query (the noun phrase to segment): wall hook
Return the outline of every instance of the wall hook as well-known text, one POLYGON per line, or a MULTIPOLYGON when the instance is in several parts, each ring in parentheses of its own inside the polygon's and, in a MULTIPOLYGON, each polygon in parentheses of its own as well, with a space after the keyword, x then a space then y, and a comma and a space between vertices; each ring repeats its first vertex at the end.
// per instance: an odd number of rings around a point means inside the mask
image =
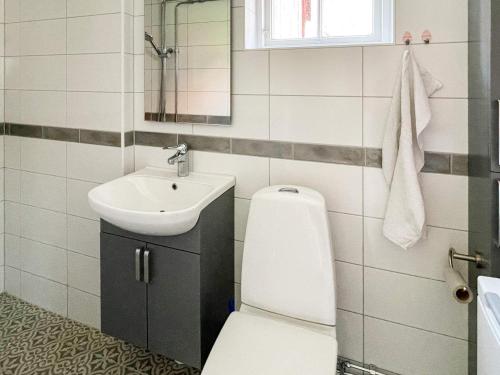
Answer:
POLYGON ((413 39, 413 37, 411 33, 407 31, 408 32, 405 32, 402 38, 402 40, 406 45, 410 45, 413 39))
POLYGON ((430 43, 432 39, 432 35, 430 31, 429 30, 425 30, 422 34, 421 39, 422 37, 422 41, 426 44, 430 44, 430 43))

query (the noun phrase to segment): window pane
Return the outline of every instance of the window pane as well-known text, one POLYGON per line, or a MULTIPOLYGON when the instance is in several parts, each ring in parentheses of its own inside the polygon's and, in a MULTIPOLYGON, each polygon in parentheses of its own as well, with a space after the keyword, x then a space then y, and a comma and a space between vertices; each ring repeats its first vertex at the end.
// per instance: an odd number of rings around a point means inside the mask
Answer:
POLYGON ((276 40, 314 38, 318 37, 319 7, 319 0, 271 0, 271 38, 276 40))
POLYGON ((373 0, 322 0, 322 37, 358 36, 369 35, 373 33, 373 17, 374 7, 373 0))

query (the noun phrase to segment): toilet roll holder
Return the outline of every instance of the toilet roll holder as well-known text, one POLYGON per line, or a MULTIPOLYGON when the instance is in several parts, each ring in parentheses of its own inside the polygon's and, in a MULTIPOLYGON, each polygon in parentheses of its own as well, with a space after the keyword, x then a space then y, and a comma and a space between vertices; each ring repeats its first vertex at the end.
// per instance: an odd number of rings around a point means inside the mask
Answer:
POLYGON ((471 263, 475 263, 477 268, 484 268, 486 265, 486 260, 482 255, 477 253, 474 255, 470 255, 459 253, 458 254, 452 246, 449 250, 448 261, 449 259, 449 265, 452 269, 454 268, 453 263, 454 259, 459 260, 466 261, 471 263))

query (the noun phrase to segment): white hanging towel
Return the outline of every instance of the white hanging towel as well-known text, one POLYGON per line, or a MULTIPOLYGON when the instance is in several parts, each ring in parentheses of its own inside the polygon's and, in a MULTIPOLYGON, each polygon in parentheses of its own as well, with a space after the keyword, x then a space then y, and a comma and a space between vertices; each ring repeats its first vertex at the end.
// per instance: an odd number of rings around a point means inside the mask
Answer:
POLYGON ((425 209, 419 174, 424 165, 424 157, 422 133, 431 120, 431 113, 429 97, 442 87, 441 82, 435 79, 424 69, 419 66, 410 50, 405 50, 402 59, 401 70, 395 86, 389 115, 386 126, 383 145, 383 159, 382 163, 385 179, 390 189, 386 210, 383 232, 387 238, 404 249, 412 247, 425 233, 425 209))

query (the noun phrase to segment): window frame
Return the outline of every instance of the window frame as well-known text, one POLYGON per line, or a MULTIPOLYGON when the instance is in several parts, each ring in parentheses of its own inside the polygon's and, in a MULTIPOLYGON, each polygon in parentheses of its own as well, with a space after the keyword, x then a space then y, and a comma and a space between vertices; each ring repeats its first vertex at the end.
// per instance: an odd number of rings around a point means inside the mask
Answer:
MULTIPOLYGON (((285 39, 275 40, 271 39, 271 0, 256 0, 257 28, 258 33, 256 40, 260 48, 281 48, 335 46, 359 45, 382 44, 394 44, 394 0, 374 0, 374 13, 373 17, 374 33, 369 35, 355 36, 331 37, 306 38, 302 39, 285 39)), ((319 11, 318 36, 322 31, 322 0, 319 0, 319 11)))

